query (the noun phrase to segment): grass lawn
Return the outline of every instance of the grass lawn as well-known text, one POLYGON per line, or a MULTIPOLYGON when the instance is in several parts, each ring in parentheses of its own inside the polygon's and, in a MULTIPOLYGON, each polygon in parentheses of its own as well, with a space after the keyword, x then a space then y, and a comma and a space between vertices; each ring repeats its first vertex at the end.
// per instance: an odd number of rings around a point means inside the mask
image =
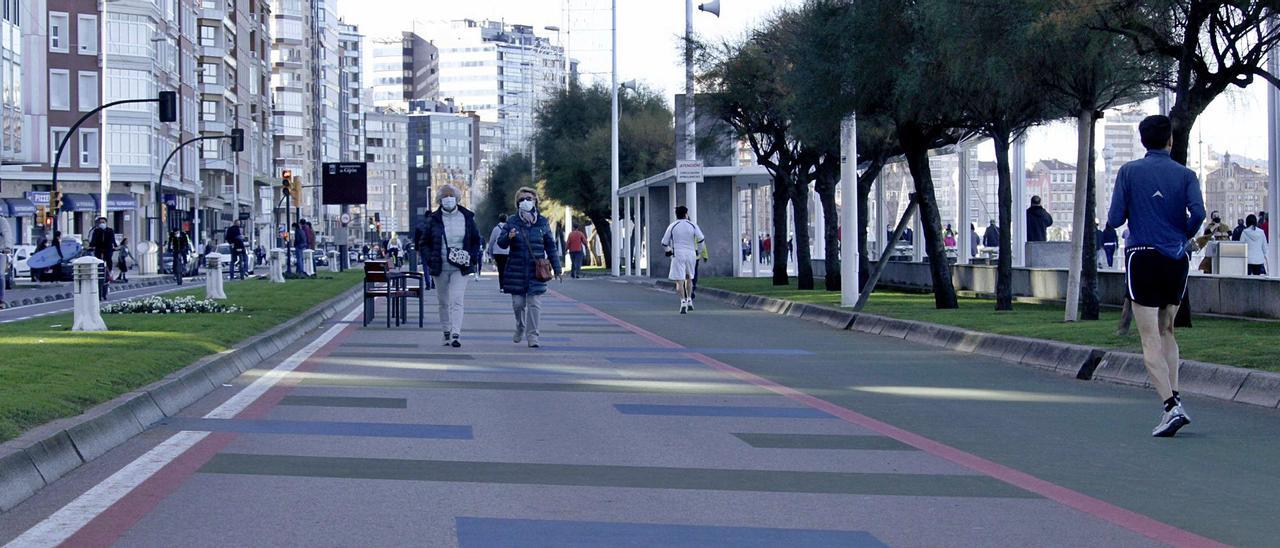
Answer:
MULTIPOLYGON (((955 310, 938 310, 934 307, 932 294, 919 294, 877 291, 868 299, 865 312, 903 319, 916 320, 961 327, 977 331, 1045 339, 1136 352, 1141 351, 1136 325, 1127 337, 1116 337, 1115 330, 1120 314, 1119 309, 1104 308, 1100 321, 1065 323, 1061 305, 1015 303, 1013 312, 994 312, 994 300, 960 297, 960 308, 955 310)), ((1280 345, 1276 342, 1280 331, 1280 323, 1195 316, 1192 329, 1178 329, 1178 337, 1182 358, 1280 372, 1280 345)), ((699 285, 808 303, 839 306, 839 292, 796 290, 793 278, 791 286, 772 286, 769 278, 706 278, 699 285)))
MULTIPOLYGON (((363 272, 357 269, 339 273, 320 273, 316 280, 292 280, 281 286, 260 279, 226 284, 227 303, 242 306, 244 311, 234 314, 155 315, 102 315, 110 331, 95 333, 70 332, 73 321, 71 312, 0 325, 0 441, 11 439, 23 431, 58 418, 74 416, 95 405, 155 381, 207 355, 226 350, 237 343, 292 318, 358 284, 363 272)), ((202 284, 190 289, 165 295, 205 297, 202 284)))

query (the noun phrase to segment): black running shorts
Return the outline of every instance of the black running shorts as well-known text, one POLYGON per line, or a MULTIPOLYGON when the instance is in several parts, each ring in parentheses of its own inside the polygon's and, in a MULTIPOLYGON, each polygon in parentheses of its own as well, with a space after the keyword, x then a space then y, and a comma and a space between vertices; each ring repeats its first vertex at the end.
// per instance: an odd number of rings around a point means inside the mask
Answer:
POLYGON ((1139 305, 1156 308, 1167 306, 1175 306, 1180 304, 1186 289, 1189 270, 1189 258, 1171 259, 1154 248, 1144 246, 1126 249, 1127 288, 1130 300, 1139 305))

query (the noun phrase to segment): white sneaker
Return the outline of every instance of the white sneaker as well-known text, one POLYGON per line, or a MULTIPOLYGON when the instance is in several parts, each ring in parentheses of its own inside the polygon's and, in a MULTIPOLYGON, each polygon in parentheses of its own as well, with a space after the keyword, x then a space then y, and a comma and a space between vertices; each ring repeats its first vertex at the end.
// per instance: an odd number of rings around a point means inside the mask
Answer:
POLYGON ((680 305, 679 312, 681 314, 686 314, 688 309, 688 305, 687 300, 682 300, 680 305))
POLYGON ((1152 437, 1172 437, 1183 427, 1189 424, 1190 420, 1183 410, 1181 405, 1177 404, 1171 409, 1163 413, 1159 423, 1152 432, 1152 437))
POLYGON ((694 299, 690 298, 691 299, 687 299, 687 305, 686 303, 687 308, 690 312, 694 310, 694 299))

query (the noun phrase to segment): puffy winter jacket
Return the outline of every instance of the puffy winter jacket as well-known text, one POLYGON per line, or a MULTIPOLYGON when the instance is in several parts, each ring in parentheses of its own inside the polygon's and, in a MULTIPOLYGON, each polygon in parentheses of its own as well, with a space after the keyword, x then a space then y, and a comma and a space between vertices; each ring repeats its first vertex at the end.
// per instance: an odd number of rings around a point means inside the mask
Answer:
POLYGON ((498 247, 510 250, 504 276, 503 290, 507 293, 515 295, 538 295, 546 292, 546 283, 534 279, 534 269, 533 262, 535 258, 545 257, 550 260, 556 275, 562 273, 554 235, 545 217, 539 215, 533 224, 526 222, 517 214, 511 214, 507 222, 508 230, 500 235, 497 242, 498 247), (509 232, 516 229, 517 235, 512 239, 509 232))
MULTIPOLYGON (((442 273, 443 259, 441 252, 445 239, 445 230, 442 211, 439 208, 426 216, 425 230, 418 245, 425 259, 431 276, 442 273)), ((480 263, 481 238, 474 217, 474 213, 462 206, 458 206, 459 212, 463 215, 466 228, 463 240, 463 248, 470 256, 470 267, 461 270, 463 274, 471 274, 480 263)))

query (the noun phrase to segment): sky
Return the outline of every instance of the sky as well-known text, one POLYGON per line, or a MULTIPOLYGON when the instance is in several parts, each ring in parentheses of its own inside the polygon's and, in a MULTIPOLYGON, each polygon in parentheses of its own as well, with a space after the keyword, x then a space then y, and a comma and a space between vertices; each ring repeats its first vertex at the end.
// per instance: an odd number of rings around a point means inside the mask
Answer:
MULTIPOLYGON (((338 0, 338 16, 359 26, 368 39, 395 35, 402 30, 410 30, 414 24, 465 18, 504 20, 509 23, 530 24, 554 41, 564 40, 563 29, 570 30, 568 41, 571 56, 580 61, 584 79, 610 78, 610 0, 338 0), (541 29, 550 25, 562 28, 562 35, 541 29)), ((634 79, 663 92, 668 99, 683 91, 684 77, 680 40, 684 30, 684 2, 680 0, 617 0, 619 81, 634 79)), ((1201 117, 1197 127, 1206 145, 1215 149, 1266 161, 1267 140, 1265 82, 1259 81, 1247 89, 1225 93, 1201 117)), ((721 18, 695 10, 694 32, 707 39, 740 37, 780 8, 799 4, 801 0, 721 0, 721 18)), ((1042 158, 1055 158, 1072 162, 1075 155, 1074 125, 1058 123, 1034 130, 1029 136, 1027 155, 1029 165, 1042 158)), ((993 158, 993 152, 982 152, 984 159, 993 158)))

